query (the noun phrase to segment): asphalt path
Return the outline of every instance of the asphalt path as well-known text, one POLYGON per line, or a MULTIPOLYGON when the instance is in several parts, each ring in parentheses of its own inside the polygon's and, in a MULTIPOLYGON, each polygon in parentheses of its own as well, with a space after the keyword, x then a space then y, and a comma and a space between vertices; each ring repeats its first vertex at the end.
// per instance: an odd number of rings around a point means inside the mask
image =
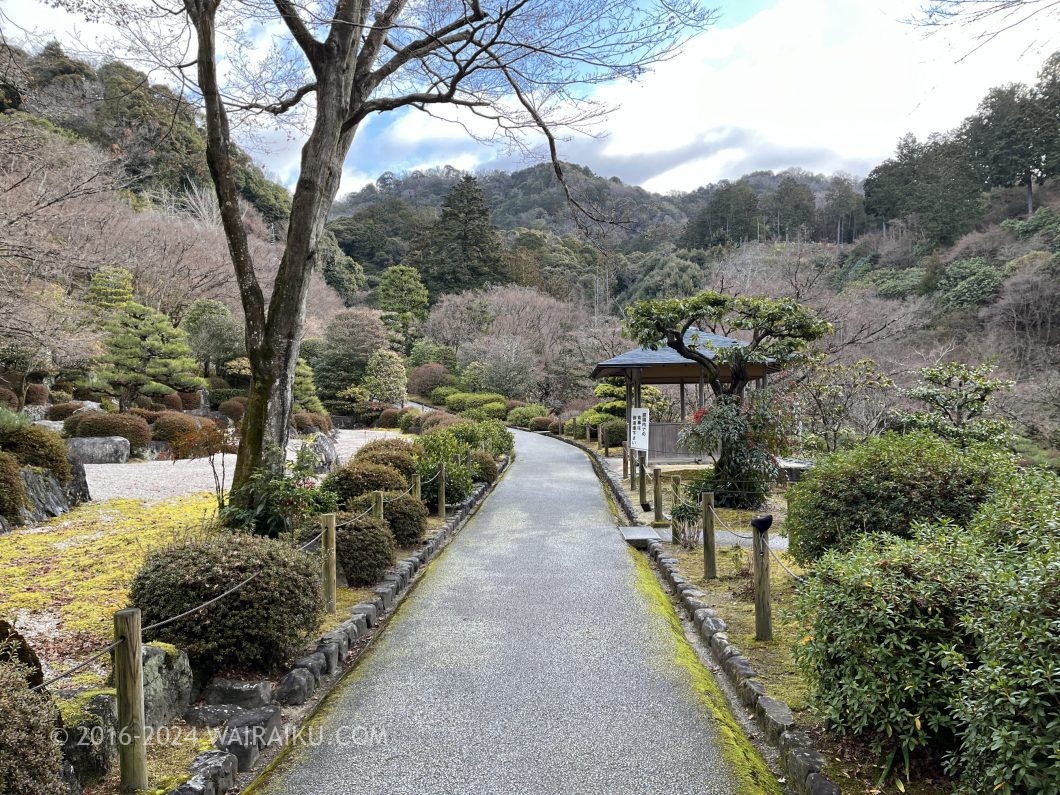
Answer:
POLYGON ((737 781, 717 742, 717 723, 696 692, 691 675, 674 661, 674 640, 665 618, 637 588, 632 554, 622 541, 599 482, 583 452, 553 439, 517 432, 517 459, 497 489, 426 574, 363 658, 260 791, 272 795, 311 795, 347 793, 555 793, 720 794, 737 792, 737 781))

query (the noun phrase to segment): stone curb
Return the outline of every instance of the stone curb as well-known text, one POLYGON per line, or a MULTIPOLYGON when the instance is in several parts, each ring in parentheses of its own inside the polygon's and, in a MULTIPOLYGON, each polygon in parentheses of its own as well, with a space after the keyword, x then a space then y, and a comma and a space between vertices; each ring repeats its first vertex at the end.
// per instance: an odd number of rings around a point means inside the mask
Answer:
MULTIPOLYGON (((514 459, 514 452, 503 460, 498 469, 498 478, 491 484, 478 484, 468 498, 450 511, 440 531, 414 553, 396 562, 376 587, 374 600, 353 606, 349 620, 322 636, 315 650, 297 661, 280 679, 272 698, 291 706, 304 703, 315 695, 321 696, 316 705, 299 723, 311 718, 323 702, 323 698, 341 682, 345 674, 353 668, 378 635, 369 631, 384 625, 411 591, 419 574, 448 544, 466 524, 482 502, 496 487, 514 459), (356 641, 365 636, 366 642, 349 661, 344 660, 356 641)), ((220 795, 235 784, 236 771, 247 772, 257 760, 259 748, 242 757, 227 749, 210 750, 196 756, 189 771, 191 779, 168 791, 167 795, 220 795)), ((259 775, 278 760, 278 755, 259 775)))
MULTIPOLYGON (((787 704, 765 695, 764 687, 752 664, 728 638, 725 621, 702 601, 704 594, 696 589, 679 573, 676 560, 665 556, 665 548, 660 541, 649 541, 647 551, 650 559, 671 587, 679 602, 688 610, 698 633, 733 686, 742 704, 753 714, 755 722, 761 727, 769 743, 780 750, 781 765, 797 795, 841 795, 841 789, 824 775, 825 760, 804 732, 795 727, 792 713, 787 704)), ((574 440, 553 434, 548 434, 587 453, 600 480, 607 485, 615 501, 631 525, 639 524, 636 513, 621 484, 603 464, 598 453, 583 446, 574 440)))

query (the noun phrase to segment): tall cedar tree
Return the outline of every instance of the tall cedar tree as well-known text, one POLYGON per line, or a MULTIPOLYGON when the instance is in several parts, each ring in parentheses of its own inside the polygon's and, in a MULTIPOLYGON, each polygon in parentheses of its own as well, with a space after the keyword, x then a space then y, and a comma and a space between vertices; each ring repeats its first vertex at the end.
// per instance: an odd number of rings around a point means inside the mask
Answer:
POLYGON ((504 282, 508 279, 501 253, 502 247, 497 233, 490 220, 490 210, 484 194, 474 176, 465 176, 445 196, 439 218, 419 239, 411 259, 423 275, 423 280, 432 296, 458 292, 504 282))
POLYGON ((192 356, 185 332, 175 328, 164 314, 135 302, 128 302, 122 306, 113 320, 106 325, 107 337, 105 341, 106 353, 98 359, 97 375, 118 399, 120 410, 127 410, 139 395, 159 397, 175 390, 187 391, 206 387, 206 382, 196 376, 197 362, 192 356))
POLYGON ((407 357, 420 335, 419 326, 427 319, 429 300, 429 294, 416 269, 408 266, 392 266, 385 270, 376 293, 377 306, 383 311, 382 320, 391 333, 393 347, 407 357))

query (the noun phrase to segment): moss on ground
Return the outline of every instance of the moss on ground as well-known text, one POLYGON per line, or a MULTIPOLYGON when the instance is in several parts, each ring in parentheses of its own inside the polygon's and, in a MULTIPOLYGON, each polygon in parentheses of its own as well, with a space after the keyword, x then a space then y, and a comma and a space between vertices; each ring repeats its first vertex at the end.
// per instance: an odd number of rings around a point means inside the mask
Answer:
POLYGON ((702 701, 717 721, 718 735, 724 758, 729 762, 738 782, 739 792, 749 795, 781 794, 780 785, 733 715, 727 700, 710 672, 703 665, 694 649, 685 638, 681 622, 669 598, 656 577, 646 557, 630 549, 630 553, 634 561, 637 590, 643 595, 649 606, 665 623, 667 637, 661 640, 669 642, 669 649, 678 667, 686 672, 692 686, 702 701))
POLYGON ((100 718, 85 711, 89 702, 97 696, 104 695, 115 696, 115 690, 111 688, 96 688, 80 692, 68 698, 57 698, 56 702, 64 727, 69 728, 81 725, 92 726, 102 725, 100 718))

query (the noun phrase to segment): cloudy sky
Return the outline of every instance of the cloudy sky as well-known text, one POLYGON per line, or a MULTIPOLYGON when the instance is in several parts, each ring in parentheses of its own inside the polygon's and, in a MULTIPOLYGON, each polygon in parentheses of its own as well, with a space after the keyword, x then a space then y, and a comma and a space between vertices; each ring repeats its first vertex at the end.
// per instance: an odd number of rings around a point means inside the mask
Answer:
MULTIPOLYGON (((826 173, 843 171, 862 176, 892 152, 899 137, 910 131, 920 137, 952 128, 973 111, 988 87, 1014 81, 1032 82, 1042 61, 1060 41, 1049 28, 1056 19, 1031 22, 993 40, 977 51, 970 31, 953 29, 931 35, 907 22, 923 4, 917 0, 727 0, 719 4, 719 22, 687 45, 682 54, 635 83, 601 87, 597 98, 616 108, 591 137, 577 136, 561 142, 561 157, 588 166, 599 174, 660 192, 682 191, 758 169, 780 170, 793 166, 826 173)), ((461 128, 411 111, 375 118, 361 130, 346 164, 342 191, 355 190, 387 169, 394 172, 447 164, 468 170, 521 167, 528 164, 468 138, 461 128)), ((14 22, 31 29, 68 38, 75 24, 60 12, 29 0, 3 0, 0 4, 14 22)), ((255 145, 255 154, 271 175, 291 186, 297 175, 299 140, 272 133, 255 145)), ((94 30, 78 25, 81 40, 91 40, 94 30)))

